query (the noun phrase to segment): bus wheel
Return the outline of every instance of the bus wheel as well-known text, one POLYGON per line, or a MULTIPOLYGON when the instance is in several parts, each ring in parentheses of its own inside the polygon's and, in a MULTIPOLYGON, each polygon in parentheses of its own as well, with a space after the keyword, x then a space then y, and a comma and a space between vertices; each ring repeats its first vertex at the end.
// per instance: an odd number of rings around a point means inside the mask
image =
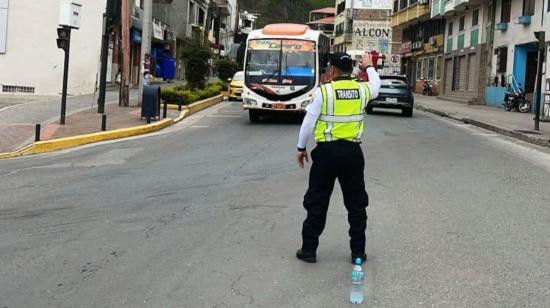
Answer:
POLYGON ((258 110, 249 109, 249 116, 250 122, 254 123, 259 122, 260 118, 260 114, 258 110))

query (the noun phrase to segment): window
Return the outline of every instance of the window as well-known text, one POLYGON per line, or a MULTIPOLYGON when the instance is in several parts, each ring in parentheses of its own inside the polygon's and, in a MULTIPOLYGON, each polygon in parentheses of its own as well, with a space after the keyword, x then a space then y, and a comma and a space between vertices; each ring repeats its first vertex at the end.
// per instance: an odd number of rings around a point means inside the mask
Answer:
POLYGON ((435 63, 435 59, 434 57, 430 57, 429 59, 428 57, 428 69, 427 76, 428 80, 432 80, 434 79, 435 63))
POLYGON ((346 2, 344 1, 340 3, 337 6, 337 12, 336 14, 338 15, 344 11, 345 9, 345 4, 346 2))
POLYGON ((409 6, 410 6, 418 1, 419 0, 409 0, 409 6))
POLYGON ((0 54, 5 53, 6 53, 7 29, 8 7, 8 1, 6 0, 0 0, 0 54))
POLYGON ((427 78, 428 74, 428 58, 424 58, 422 61, 423 66, 422 77, 423 78, 427 78))
POLYGON ((204 25, 205 21, 205 13, 203 9, 199 9, 198 18, 198 24, 203 25, 204 25))
POLYGON ((398 11, 399 0, 398 2, 398 0, 394 0, 393 5, 393 11, 394 13, 398 11))
POLYGON ((406 0, 399 0, 400 2, 399 9, 401 10, 406 8, 408 4, 408 1, 406 0))
POLYGON ((189 17, 188 19, 189 23, 194 24, 196 23, 196 6, 194 2, 190 2, 189 11, 189 17))
POLYGON ((422 60, 418 59, 416 63, 416 80, 420 80, 422 77, 422 60))
POLYGON ((472 26, 476 26, 478 25, 479 17, 479 10, 475 10, 472 14, 472 26))
POLYGON ((504 23, 508 23, 510 22, 511 8, 511 0, 502 0, 501 15, 500 21, 504 23))
POLYGON ((547 7, 547 12, 550 11, 550 0, 548 0, 547 7))
POLYGON ((460 17, 459 22, 459 32, 464 31, 465 21, 465 16, 461 16, 463 17, 460 17))
POLYGON ((507 59, 507 47, 501 47, 497 49, 496 48, 497 60, 497 65, 496 72, 499 73, 506 73, 507 59))
POLYGON ((448 36, 451 36, 453 33, 453 22, 449 22, 448 26, 448 30, 447 32, 448 36))
POLYGON ((530 16, 534 15, 535 7, 535 0, 523 0, 523 16, 530 16))

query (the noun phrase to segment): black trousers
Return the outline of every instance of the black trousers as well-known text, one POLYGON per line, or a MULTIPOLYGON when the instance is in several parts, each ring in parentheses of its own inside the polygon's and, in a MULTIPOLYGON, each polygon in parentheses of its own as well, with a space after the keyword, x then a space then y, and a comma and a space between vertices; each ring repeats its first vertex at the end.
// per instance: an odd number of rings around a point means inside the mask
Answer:
POLYGON ((325 227, 329 202, 336 178, 339 182, 343 193, 345 207, 348 212, 350 247, 353 255, 362 255, 365 251, 365 233, 367 222, 366 208, 369 202, 368 195, 365 189, 364 174, 364 159, 360 144, 346 141, 320 142, 311 153, 312 163, 309 180, 309 187, 304 197, 303 205, 307 212, 307 216, 303 224, 302 235, 303 242, 302 251, 309 253, 315 253, 319 244, 319 238, 325 227))

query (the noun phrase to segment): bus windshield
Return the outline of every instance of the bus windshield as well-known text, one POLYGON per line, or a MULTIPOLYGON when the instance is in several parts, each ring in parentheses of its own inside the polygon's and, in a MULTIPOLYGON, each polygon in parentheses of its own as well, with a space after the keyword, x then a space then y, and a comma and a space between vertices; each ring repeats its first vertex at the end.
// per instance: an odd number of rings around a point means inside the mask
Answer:
POLYGON ((275 86, 283 86, 288 89, 283 90, 279 87, 274 87, 280 90, 275 94, 289 94, 295 91, 302 91, 310 89, 315 85, 316 61, 316 46, 315 41, 279 39, 255 39, 249 41, 247 55, 247 59, 245 73, 245 83, 256 92, 270 92, 271 87, 260 86, 258 85, 275 86))

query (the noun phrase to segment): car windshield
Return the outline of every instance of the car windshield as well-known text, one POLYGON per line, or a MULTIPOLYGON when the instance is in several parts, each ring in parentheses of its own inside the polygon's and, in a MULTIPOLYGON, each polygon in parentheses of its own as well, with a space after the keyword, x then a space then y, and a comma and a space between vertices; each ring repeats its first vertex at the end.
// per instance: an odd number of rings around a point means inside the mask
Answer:
POLYGON ((237 81, 243 81, 244 79, 244 73, 242 72, 238 72, 233 76, 232 80, 237 81))
POLYGON ((405 81, 400 79, 387 78, 383 78, 382 80, 381 78, 381 85, 384 86, 405 86, 407 85, 405 81))

